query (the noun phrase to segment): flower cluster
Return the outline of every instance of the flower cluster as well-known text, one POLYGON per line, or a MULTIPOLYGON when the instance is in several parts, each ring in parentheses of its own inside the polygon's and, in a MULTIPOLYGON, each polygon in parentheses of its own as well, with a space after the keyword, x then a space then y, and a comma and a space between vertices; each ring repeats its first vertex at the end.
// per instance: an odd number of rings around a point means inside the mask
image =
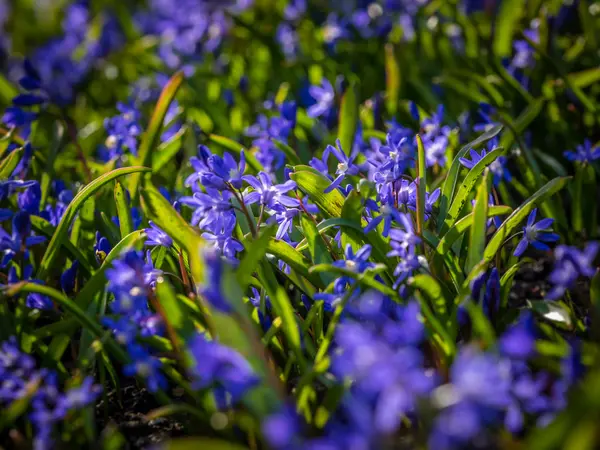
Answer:
POLYGON ((30 355, 21 351, 15 337, 0 343, 0 405, 5 409, 13 402, 19 400, 28 400, 30 404, 29 415, 34 428, 34 449, 40 450, 53 448, 55 427, 71 414, 94 403, 102 390, 101 386, 95 385, 92 377, 85 377, 78 386, 73 386, 65 390, 61 390, 58 379, 58 375, 55 371, 44 369, 38 369, 34 358, 30 355))

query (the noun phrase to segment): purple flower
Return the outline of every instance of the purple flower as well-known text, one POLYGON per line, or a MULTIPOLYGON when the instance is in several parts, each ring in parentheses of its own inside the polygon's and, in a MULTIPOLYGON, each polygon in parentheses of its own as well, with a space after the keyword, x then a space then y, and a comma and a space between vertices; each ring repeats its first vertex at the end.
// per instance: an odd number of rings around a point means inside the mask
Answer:
POLYGON ((215 341, 210 341, 202 334, 195 334, 188 343, 188 349, 195 363, 190 370, 193 381, 192 386, 196 389, 203 389, 217 385, 217 390, 222 390, 229 395, 232 403, 236 403, 251 389, 258 384, 259 379, 246 359, 238 352, 215 341))
POLYGON ((60 284, 62 289, 66 294, 70 294, 74 291, 77 278, 77 272, 79 265, 79 261, 75 260, 68 269, 63 272, 60 278, 60 284))
POLYGON ((379 215, 372 219, 364 229, 364 233, 368 233, 375 229, 383 220, 384 226, 383 230, 382 235, 386 237, 389 235, 391 226, 393 220, 397 223, 402 223, 402 218, 400 213, 391 203, 382 203, 382 207, 375 210, 380 212, 379 215))
POLYGON ((104 126, 108 135, 101 152, 102 158, 106 161, 122 156, 125 149, 129 150, 132 154, 137 155, 137 140, 142 131, 140 123, 141 114, 133 104, 118 103, 117 108, 121 114, 104 120, 104 126))
POLYGON ((358 152, 354 151, 349 158, 341 148, 341 144, 338 138, 336 141, 336 147, 328 145, 325 151, 328 155, 332 153, 339 162, 337 166, 336 174, 337 176, 331 184, 326 188, 324 192, 327 193, 338 187, 347 175, 353 176, 358 175, 360 169, 354 162, 358 152))
POLYGON ((126 376, 138 376, 144 379, 147 387, 150 392, 155 392, 159 389, 166 387, 167 383, 166 379, 161 372, 162 362, 156 357, 152 355, 140 345, 131 342, 127 347, 127 351, 132 361, 123 367, 123 371, 126 376))
POLYGON ((586 139, 583 144, 576 147, 576 151, 565 151, 564 155, 568 160, 573 161, 577 161, 585 163, 593 161, 600 159, 600 147, 598 146, 592 147, 592 142, 588 139, 586 139))
POLYGON ((515 359, 527 359, 535 354, 535 326, 533 316, 530 311, 522 312, 518 321, 506 330, 499 340, 499 347, 502 354, 515 359))
POLYGON ((588 242, 583 250, 580 250, 575 247, 561 245, 556 248, 554 253, 555 257, 555 265, 553 270, 549 276, 549 280, 553 287, 548 293, 546 298, 551 299, 556 299, 562 296, 567 289, 571 288, 579 276, 592 277, 596 271, 593 263, 600 247, 599 242, 588 242))
POLYGON ((160 228, 153 222, 149 221, 150 228, 147 228, 144 230, 147 236, 146 245, 149 246, 162 246, 167 248, 172 247, 173 241, 169 235, 160 228))
POLYGON ((298 207, 300 204, 299 200, 290 197, 284 194, 296 188, 296 183, 291 180, 279 185, 274 185, 269 175, 264 172, 260 172, 257 177, 251 175, 247 175, 242 178, 255 190, 245 195, 244 199, 245 203, 249 205, 257 202, 266 207, 276 211, 282 211, 285 207, 290 208, 298 207))
POLYGON ((308 108, 307 113, 309 117, 314 117, 327 116, 334 107, 335 93, 333 86, 326 78, 322 79, 321 86, 312 86, 309 88, 309 92, 316 102, 316 103, 308 108))
POLYGON ((232 215, 223 220, 222 227, 220 227, 213 232, 215 233, 207 232, 203 233, 202 237, 206 239, 209 243, 212 242, 214 248, 220 252, 229 262, 236 262, 236 254, 244 250, 243 245, 238 241, 232 237, 233 232, 236 223, 236 219, 234 215, 232 215))
POLYGON ((27 248, 40 243, 45 242, 46 238, 42 236, 31 235, 31 226, 30 217, 27 212, 18 212, 13 216, 12 223, 12 230, 10 235, 3 227, 0 227, 0 252, 3 255, 0 263, 0 267, 6 267, 8 263, 12 260, 14 256, 22 252, 26 255, 28 254, 27 248))
POLYGON ((204 229, 215 230, 222 226, 224 221, 233 214, 233 206, 230 201, 233 195, 230 191, 224 191, 220 192, 213 189, 206 189, 206 193, 200 192, 196 192, 190 197, 182 197, 179 201, 183 204, 196 208, 191 219, 191 224, 196 225, 204 229))
POLYGON ((523 230, 524 236, 517 246, 514 252, 514 256, 520 257, 525 251, 530 244, 536 249, 545 251, 550 250, 546 242, 554 242, 558 241, 560 237, 555 233, 547 232, 555 220, 550 218, 543 219, 534 224, 537 212, 537 207, 531 211, 528 217, 527 224, 523 230))

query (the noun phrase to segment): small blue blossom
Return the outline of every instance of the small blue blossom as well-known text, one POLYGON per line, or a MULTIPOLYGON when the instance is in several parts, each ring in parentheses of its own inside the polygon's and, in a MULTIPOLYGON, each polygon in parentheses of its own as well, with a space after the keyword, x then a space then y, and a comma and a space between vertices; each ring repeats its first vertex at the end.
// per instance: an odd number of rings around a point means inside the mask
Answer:
POLYGON ((514 252, 514 256, 520 257, 525 251, 529 245, 531 245, 538 250, 546 251, 550 249, 546 243, 547 242, 554 242, 558 241, 560 237, 555 233, 548 232, 554 221, 554 219, 549 218, 543 219, 536 223, 535 220, 537 212, 537 207, 531 211, 528 217, 527 224, 524 228, 523 231, 524 236, 517 246, 514 252))
POLYGON ((147 246, 162 246, 168 248, 172 246, 173 242, 170 236, 159 227, 153 222, 149 221, 150 228, 144 230, 146 234, 147 238, 146 243, 147 246))
POLYGON ((316 102, 316 103, 308 108, 307 113, 309 117, 313 117, 328 116, 334 107, 335 93, 333 86, 328 80, 324 78, 321 83, 321 86, 312 86, 308 89, 310 94, 316 102))
POLYGON ((286 207, 291 208, 298 207, 300 203, 299 200, 290 197, 284 194, 296 188, 296 183, 291 180, 279 185, 274 185, 269 175, 264 172, 260 172, 257 177, 250 175, 243 176, 244 180, 255 190, 244 196, 245 203, 249 205, 258 202, 266 207, 276 211, 281 211, 286 207))
POLYGON ((576 151, 565 151, 564 155, 568 160, 573 161, 577 161, 585 163, 594 161, 600 159, 600 146, 596 146, 592 147, 592 144, 590 140, 586 139, 583 144, 576 147, 576 151))
POLYGON ((329 145, 326 149, 327 155, 333 154, 339 162, 337 166, 336 174, 337 176, 331 184, 326 188, 324 192, 327 193, 340 186, 341 182, 348 176, 353 176, 358 175, 360 169, 354 162, 356 158, 357 154, 354 150, 349 158, 341 148, 341 144, 338 138, 336 141, 336 147, 329 145))
POLYGON ((553 286, 546 296, 549 299, 556 299, 564 295, 565 291, 573 286, 575 282, 580 276, 591 277, 595 274, 596 270, 593 263, 600 247, 599 242, 588 242, 583 250, 580 250, 575 247, 562 245, 556 247, 554 254, 555 256, 555 263, 553 271, 549 274, 549 281, 553 286))

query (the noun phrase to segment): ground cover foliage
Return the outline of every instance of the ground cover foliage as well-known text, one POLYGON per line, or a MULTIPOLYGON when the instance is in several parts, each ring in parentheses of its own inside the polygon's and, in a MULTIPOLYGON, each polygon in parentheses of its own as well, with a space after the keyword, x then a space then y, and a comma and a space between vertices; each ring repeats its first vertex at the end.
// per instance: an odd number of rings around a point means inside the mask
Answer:
POLYGON ((219 450, 461 448, 597 448, 600 411, 600 298, 598 198, 600 107, 600 4, 587 0, 412 0, 360 1, 279 0, 18 1, 0 0, 0 355, 0 445, 4 448, 203 448, 219 450))

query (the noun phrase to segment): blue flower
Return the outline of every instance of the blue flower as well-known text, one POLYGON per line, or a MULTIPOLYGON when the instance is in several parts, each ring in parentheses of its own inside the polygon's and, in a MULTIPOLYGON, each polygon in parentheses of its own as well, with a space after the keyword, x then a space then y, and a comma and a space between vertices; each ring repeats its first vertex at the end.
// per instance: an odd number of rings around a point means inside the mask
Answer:
POLYGON ((535 326, 533 316, 531 312, 527 311, 522 313, 518 321, 506 330, 499 340, 499 347, 501 352, 508 357, 518 359, 527 359, 535 354, 535 326))
POLYGON ((68 269, 63 272, 60 278, 60 284, 62 289, 66 294, 70 294, 74 291, 77 278, 77 272, 79 265, 79 261, 75 260, 68 269))
POLYGON ((546 296, 549 299, 556 299, 562 296, 567 289, 571 288, 579 276, 591 277, 595 274, 596 270, 593 263, 600 247, 599 242, 588 242, 583 251, 574 247, 561 245, 556 248, 554 253, 556 262, 553 270, 549 276, 549 281, 553 286, 546 296))
MULTIPOLYGON (((194 361, 193 365, 190 370, 193 381, 192 386, 196 389, 205 389, 216 385, 217 391, 221 390, 230 396, 230 403, 235 404, 250 390, 259 383, 259 379, 246 359, 238 352, 215 341, 210 341, 202 334, 196 333, 188 343, 188 349, 194 361)), ((226 397, 221 394, 221 398, 226 397)))
POLYGON ((141 114, 133 104, 118 103, 117 108, 121 114, 110 118, 106 118, 104 122, 104 126, 108 135, 101 153, 102 158, 107 161, 117 157, 121 157, 126 149, 136 156, 137 152, 137 140, 142 131, 140 123, 141 114))
POLYGON ((206 193, 200 192, 196 192, 190 197, 188 196, 180 198, 180 203, 196 208, 192 216, 191 224, 196 225, 204 229, 215 230, 222 226, 223 222, 229 217, 234 214, 233 210, 233 206, 230 201, 233 195, 230 191, 224 191, 220 192, 213 189, 206 189, 206 193))
POLYGON ((149 221, 150 228, 146 228, 145 231, 147 238, 145 245, 150 246, 162 246, 168 248, 172 246, 173 242, 170 236, 159 227, 153 222, 149 221))
POLYGON ((279 185, 274 185, 269 175, 264 172, 260 172, 257 177, 251 175, 247 175, 242 178, 255 190, 245 195, 244 199, 245 203, 249 205, 257 202, 266 207, 276 211, 281 211, 286 207, 291 208, 300 206, 299 200, 292 198, 284 194, 296 188, 296 183, 291 180, 279 185))
POLYGON ((316 102, 306 110, 309 117, 313 117, 328 116, 334 107, 335 97, 335 92, 331 83, 325 78, 322 79, 321 86, 311 86, 309 89, 309 93, 316 102))
POLYGON ((10 235, 5 231, 3 227, 0 227, 0 251, 3 255, 2 259, 0 263, 0 267, 6 267, 8 263, 12 260, 14 256, 22 252, 26 255, 28 254, 27 248, 40 243, 45 242, 46 238, 42 236, 37 236, 31 235, 31 225, 29 213, 24 212, 18 212, 13 216, 12 223, 12 230, 10 235))
POLYGON ((403 226, 404 229, 394 228, 390 231, 390 245, 392 249, 387 256, 394 256, 402 258, 406 257, 407 255, 414 254, 416 247, 421 241, 420 237, 415 232, 412 220, 408 214, 401 214, 398 223, 403 226))
POLYGON ((535 220, 537 212, 537 207, 531 211, 528 217, 527 224, 523 230, 524 236, 517 246, 514 252, 514 256, 520 257, 525 251, 530 244, 536 249, 545 251, 550 250, 546 242, 555 242, 559 240, 559 236, 554 233, 547 232, 555 220, 550 218, 543 219, 536 223, 535 220))
POLYGON ((382 202, 382 207, 375 210, 380 212, 379 215, 372 219, 364 229, 364 233, 368 233, 375 229, 383 220, 384 226, 383 230, 382 235, 386 237, 389 235, 392 221, 396 221, 397 223, 401 223, 402 219, 399 211, 391 204, 382 202))
POLYGON ((11 195, 14 190, 19 189, 25 189, 37 184, 37 181, 31 180, 26 181, 24 180, 10 179, 8 180, 0 180, 0 201, 4 200, 11 195))
POLYGON ((349 157, 343 152, 339 138, 336 142, 336 147, 328 145, 325 151, 328 155, 333 154, 339 162, 337 166, 336 174, 337 176, 331 184, 326 188, 324 192, 327 193, 338 187, 347 175, 353 176, 358 175, 360 169, 354 162, 358 152, 354 151, 349 157))
POLYGON ((202 234, 202 237, 206 239, 210 244, 212 241, 214 249, 218 250, 229 262, 236 262, 236 254, 244 250, 243 245, 238 241, 232 237, 233 232, 236 223, 236 219, 234 215, 231 215, 223 221, 222 226, 212 232, 206 232, 202 234))
POLYGON ((127 347, 127 351, 132 361, 124 366, 123 371, 126 376, 139 376, 143 378, 147 387, 150 392, 154 392, 167 386, 167 380, 161 372, 162 362, 156 357, 151 354, 142 346, 131 342, 127 347))
POLYGON ((577 161, 586 163, 600 159, 600 146, 592 147, 592 142, 588 139, 586 139, 583 144, 576 147, 576 151, 565 151, 564 155, 568 160, 573 161, 577 161))

